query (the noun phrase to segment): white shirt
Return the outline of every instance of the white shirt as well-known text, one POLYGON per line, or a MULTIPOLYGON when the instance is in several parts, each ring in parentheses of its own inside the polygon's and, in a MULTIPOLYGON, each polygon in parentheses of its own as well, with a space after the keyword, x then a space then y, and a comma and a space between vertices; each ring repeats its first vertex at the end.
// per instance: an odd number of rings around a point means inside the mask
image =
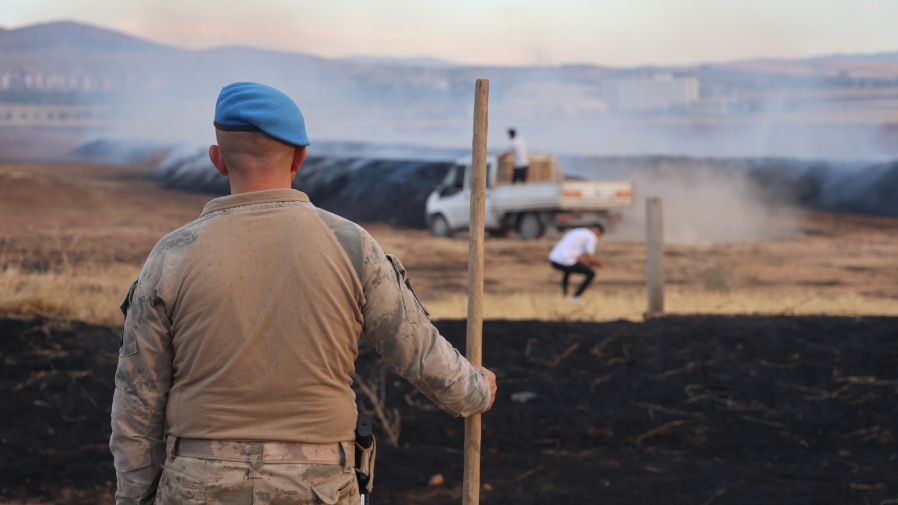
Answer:
POLYGON ((514 168, 520 168, 530 166, 530 161, 526 146, 522 138, 517 136, 511 139, 506 153, 512 155, 514 159, 514 168))
POLYGON ((552 249, 549 256, 549 261, 565 266, 571 266, 577 263, 579 257, 584 254, 595 254, 598 238, 590 229, 584 227, 582 228, 576 228, 566 233, 558 243, 552 249))

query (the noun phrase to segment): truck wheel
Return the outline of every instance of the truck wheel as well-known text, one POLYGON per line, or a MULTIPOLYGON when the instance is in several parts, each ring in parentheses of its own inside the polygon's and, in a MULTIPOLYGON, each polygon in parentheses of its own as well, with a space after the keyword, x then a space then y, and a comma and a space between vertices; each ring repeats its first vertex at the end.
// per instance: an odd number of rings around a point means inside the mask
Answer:
POLYGON ((452 231, 447 222, 445 218, 442 215, 438 214, 431 219, 430 225, 430 229, 433 236, 438 237, 452 237, 452 231))
POLYGON ((518 225, 519 232, 524 240, 533 240, 538 238, 542 235, 544 228, 537 214, 528 213, 522 216, 518 225))

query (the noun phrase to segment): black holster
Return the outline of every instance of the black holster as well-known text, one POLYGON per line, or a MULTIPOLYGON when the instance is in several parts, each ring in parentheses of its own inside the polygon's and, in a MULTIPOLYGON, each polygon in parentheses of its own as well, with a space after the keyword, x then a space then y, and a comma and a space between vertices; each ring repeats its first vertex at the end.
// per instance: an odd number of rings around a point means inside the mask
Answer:
POLYGON ((373 436, 372 429, 372 421, 370 416, 365 414, 359 414, 358 418, 356 431, 355 452, 356 472, 358 480, 360 493, 362 495, 364 505, 370 505, 370 494, 373 488, 374 464, 376 452, 376 442, 373 436))

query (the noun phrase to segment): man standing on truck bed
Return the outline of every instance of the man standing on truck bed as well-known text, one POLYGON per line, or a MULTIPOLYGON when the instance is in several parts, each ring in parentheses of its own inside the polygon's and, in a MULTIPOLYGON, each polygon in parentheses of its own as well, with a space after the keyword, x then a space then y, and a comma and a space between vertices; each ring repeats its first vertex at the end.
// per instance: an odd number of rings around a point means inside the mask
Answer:
POLYGON ((518 182, 525 183, 530 163, 527 147, 522 138, 518 137, 515 129, 509 129, 508 132, 510 139, 509 146, 505 154, 513 156, 513 172, 512 185, 518 182))
POLYGON ((566 233, 550 252, 549 260, 553 268, 560 270, 564 272, 562 284, 563 294, 567 297, 568 281, 571 273, 585 274, 585 278, 571 300, 578 304, 582 302, 581 296, 596 275, 589 265, 604 268, 605 263, 594 256, 598 239, 604 232, 603 224, 595 223, 589 227, 575 228, 566 233))
POLYGON ((227 503, 236 504, 302 503, 359 504, 358 472, 371 476, 373 444, 356 459, 355 431, 357 414, 351 379, 361 334, 395 370, 444 410, 459 417, 489 410, 495 395, 495 375, 472 365, 441 336, 413 292, 399 259, 384 253, 371 236, 356 224, 314 207, 305 194, 290 188, 309 145, 301 112, 289 96, 257 83, 235 83, 222 88, 215 110, 216 144, 208 152, 217 170, 230 179, 231 195, 211 200, 199 218, 168 235, 157 244, 121 306, 125 317, 113 398, 111 447, 117 476, 117 504, 227 503))

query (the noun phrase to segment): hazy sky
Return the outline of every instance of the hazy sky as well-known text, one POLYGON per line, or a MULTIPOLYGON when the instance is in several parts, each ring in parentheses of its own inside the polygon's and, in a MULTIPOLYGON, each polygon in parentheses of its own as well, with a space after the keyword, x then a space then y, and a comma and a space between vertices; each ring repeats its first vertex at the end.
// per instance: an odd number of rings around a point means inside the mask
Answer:
POLYGON ((628 66, 644 64, 678 64, 760 57, 794 57, 834 53, 898 51, 898 0, 425 0, 250 0, 1 0, 0 23, 5 29, 54 20, 75 20, 106 27, 167 44, 188 48, 205 48, 223 45, 244 45, 334 57, 364 55, 407 57, 425 55, 466 63, 512 65, 582 63, 628 66))

